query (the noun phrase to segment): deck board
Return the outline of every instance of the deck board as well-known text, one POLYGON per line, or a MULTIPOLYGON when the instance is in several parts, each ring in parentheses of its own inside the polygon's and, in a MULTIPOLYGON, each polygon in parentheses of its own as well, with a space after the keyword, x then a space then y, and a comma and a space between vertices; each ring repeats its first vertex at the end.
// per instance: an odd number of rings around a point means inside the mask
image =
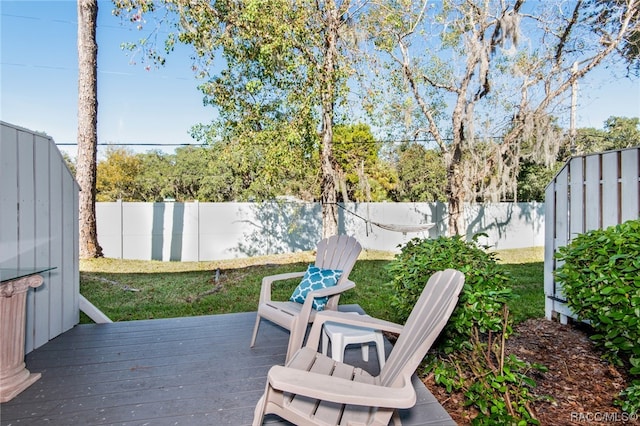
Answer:
MULTIPOLYGON (((29 371, 42 373, 42 378, 11 401, 0 405, 0 425, 7 425, 171 425, 229 425, 238 426, 251 424, 254 408, 264 389, 267 373, 270 367, 284 362, 289 334, 285 330, 266 321, 262 322, 256 346, 248 348, 256 312, 209 316, 80 325, 65 333, 27 355, 26 364, 29 371)), ((400 412, 404 426, 455 424, 440 405, 416 377, 414 382, 418 395, 416 407, 400 412)), ((345 355, 345 361, 362 367, 377 375, 378 368, 375 347, 371 344, 369 363, 362 362, 359 347, 349 348, 345 355)), ((264 425, 288 425, 275 416, 267 416, 264 425)), ((360 310, 356 305, 344 309, 360 310)))

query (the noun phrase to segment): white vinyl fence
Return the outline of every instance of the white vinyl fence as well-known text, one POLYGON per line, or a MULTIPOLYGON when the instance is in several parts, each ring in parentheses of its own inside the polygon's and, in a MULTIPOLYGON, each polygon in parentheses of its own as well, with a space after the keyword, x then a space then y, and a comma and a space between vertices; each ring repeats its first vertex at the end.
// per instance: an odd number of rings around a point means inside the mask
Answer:
POLYGON ((574 316, 567 306, 560 286, 555 282, 553 274, 558 265, 554 257, 559 247, 566 246, 577 235, 595 229, 602 229, 640 217, 640 147, 575 157, 569 160, 546 189, 545 204, 546 204, 545 271, 546 315, 550 319, 555 313, 560 315, 561 322, 566 323, 568 317, 574 316))
MULTIPOLYGON (((321 238, 321 209, 319 203, 287 202, 274 201, 263 203, 202 203, 198 202, 178 203, 146 203, 128 202, 96 203, 98 239, 106 257, 146 260, 181 261, 209 261, 312 250, 321 238)), ((339 233, 355 236, 365 249, 393 251, 414 237, 435 237, 446 234, 447 222, 446 206, 441 203, 349 203, 339 208, 339 233), (389 231, 373 224, 415 226, 415 232, 389 231), (435 224, 430 230, 424 230, 419 227, 429 223, 435 224)), ((487 233, 478 241, 498 249, 544 246, 544 203, 496 203, 492 204, 468 204, 465 209, 469 238, 478 233, 487 233)))

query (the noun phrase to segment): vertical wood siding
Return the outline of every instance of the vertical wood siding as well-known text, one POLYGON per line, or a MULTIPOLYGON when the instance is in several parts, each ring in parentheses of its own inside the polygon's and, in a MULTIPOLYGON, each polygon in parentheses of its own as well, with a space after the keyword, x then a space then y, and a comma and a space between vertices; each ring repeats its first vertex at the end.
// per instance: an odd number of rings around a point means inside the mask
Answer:
POLYGON ((44 274, 44 284, 36 289, 30 290, 27 297, 25 353, 29 352, 74 326, 79 320, 78 218, 78 186, 51 138, 4 122, 0 122, 0 267, 56 266, 55 270, 44 274))
POLYGON ((573 317, 572 311, 565 305, 561 287, 554 280, 553 273, 560 264, 553 258, 559 247, 566 246, 577 235, 596 229, 602 229, 640 217, 640 147, 576 157, 569 160, 546 189, 545 210, 545 275, 546 315, 549 319, 555 314, 560 314, 560 318, 563 323, 567 321, 567 317, 573 317))

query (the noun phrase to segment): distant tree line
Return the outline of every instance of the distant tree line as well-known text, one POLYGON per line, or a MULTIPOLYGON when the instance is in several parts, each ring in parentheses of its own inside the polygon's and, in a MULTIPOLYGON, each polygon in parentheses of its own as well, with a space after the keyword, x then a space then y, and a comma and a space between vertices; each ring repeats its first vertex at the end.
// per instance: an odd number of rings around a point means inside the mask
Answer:
MULTIPOLYGON (((265 154, 264 146, 258 142, 245 151, 237 150, 228 143, 218 142, 210 145, 181 147, 171 154, 155 151, 140 153, 118 146, 108 147, 97 165, 97 201, 160 201, 171 199, 180 202, 198 200, 204 202, 247 201, 262 201, 284 196, 310 201, 318 201, 320 197, 320 174, 317 150, 298 156, 298 162, 282 164, 265 154)), ((368 125, 361 124, 337 126, 334 133, 339 201, 446 202, 446 170, 441 151, 416 141, 390 142, 376 141, 368 125)), ((518 177, 516 194, 511 193, 500 199, 474 198, 465 201, 544 201, 545 187, 566 160, 573 155, 597 152, 640 145, 640 118, 610 117, 604 124, 604 129, 579 128, 574 142, 565 136, 556 160, 548 166, 531 161, 524 161, 518 177)), ((74 171, 74 164, 67 158, 70 168, 74 171)))

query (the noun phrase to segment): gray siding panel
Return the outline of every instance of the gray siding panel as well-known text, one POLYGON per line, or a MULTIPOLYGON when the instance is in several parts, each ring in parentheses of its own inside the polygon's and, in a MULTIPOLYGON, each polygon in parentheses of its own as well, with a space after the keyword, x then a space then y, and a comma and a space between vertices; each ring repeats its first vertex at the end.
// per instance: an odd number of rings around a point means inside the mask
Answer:
POLYGON ((56 270, 43 274, 44 282, 39 288, 27 292, 25 348, 26 354, 77 324, 79 318, 78 303, 79 282, 78 259, 78 186, 51 138, 45 135, 0 121, 0 267, 56 266, 56 270))
MULTIPOLYGON (((78 236, 75 238, 63 238, 62 245, 62 250, 63 262, 60 266, 60 273, 64 277, 65 281, 62 291, 62 326, 65 331, 71 328, 79 322, 79 282, 75 280, 74 274, 73 270, 78 270, 78 266, 63 260, 72 256, 75 260, 79 258, 79 253, 73 249, 77 247, 78 236)), ((70 233, 77 229, 78 223, 78 196, 77 185, 73 179, 63 179, 62 186, 62 228, 65 234, 70 233)))
POLYGON ((10 267, 18 267, 18 258, 15 254, 19 252, 18 244, 18 216, 17 212, 18 198, 18 183, 17 164, 18 152, 17 133, 12 128, 1 126, 0 163, 0 201, 0 264, 10 267))
MULTIPOLYGON (((35 233, 37 242, 35 249, 35 265, 52 265, 50 243, 52 238, 44 239, 39 236, 51 235, 52 231, 50 220, 53 198, 50 187, 51 175, 49 155, 50 144, 47 139, 34 136, 34 162, 35 222, 35 233)), ((55 284, 52 280, 51 274, 48 274, 46 285, 42 285, 33 291, 35 302, 34 312, 38 312, 34 319, 34 326, 33 347, 39 347, 49 340, 50 307, 51 303, 50 298, 55 291, 55 284)))
MULTIPOLYGON (((23 131, 18 131, 18 205, 18 243, 19 247, 18 262, 18 267, 30 267, 35 266, 35 247, 37 243, 35 231, 35 182, 33 134, 23 131)), ((36 300, 34 291, 28 291, 27 296, 25 347, 27 351, 34 347, 36 320, 36 300)))
MULTIPOLYGON (((48 283, 51 287, 50 298, 50 314, 49 321, 50 335, 55 335, 59 334, 64 330, 62 318, 63 314, 62 296, 64 289, 65 277, 61 266, 50 275, 48 283)), ((62 208, 63 202, 63 196, 58 196, 51 200, 55 205, 51 209, 50 220, 51 224, 50 245, 50 265, 63 265, 64 256, 63 247, 63 212, 62 208)), ((56 156, 52 155, 50 158, 50 175, 51 179, 49 185, 51 192, 55 194, 63 194, 63 188, 62 184, 64 173, 66 169, 56 156)))

